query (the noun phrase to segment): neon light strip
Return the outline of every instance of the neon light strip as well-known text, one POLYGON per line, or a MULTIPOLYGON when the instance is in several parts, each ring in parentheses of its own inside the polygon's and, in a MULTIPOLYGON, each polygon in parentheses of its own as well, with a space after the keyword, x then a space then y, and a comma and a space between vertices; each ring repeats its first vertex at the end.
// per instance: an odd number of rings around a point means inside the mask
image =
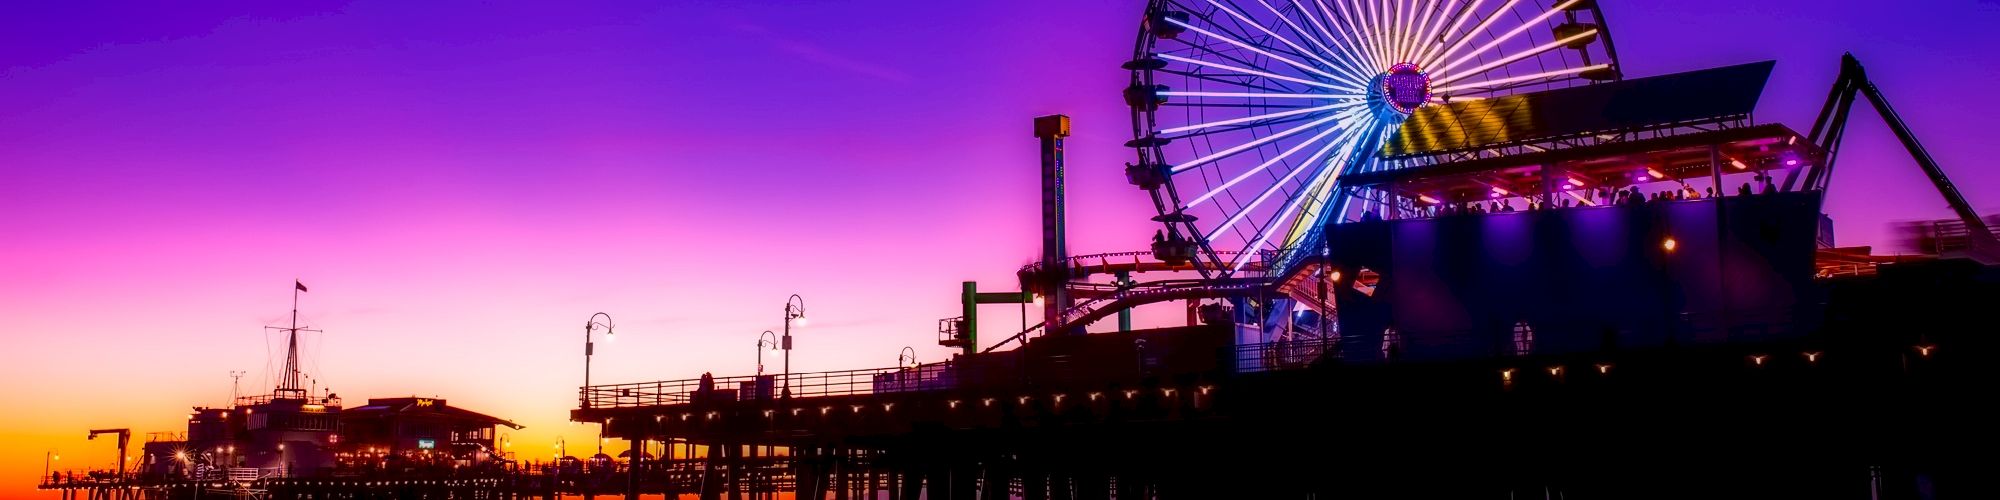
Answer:
MULTIPOLYGON (((1221 234, 1248 215, 1257 206, 1269 198, 1299 174, 1307 170, 1306 168, 1294 169, 1275 181, 1248 204, 1207 234, 1206 241, 1213 242, 1215 237, 1221 234)), ((1322 172, 1328 169, 1332 163, 1319 163, 1318 159, 1335 148, 1351 143, 1360 128, 1354 128, 1348 130, 1303 161, 1300 165, 1310 165, 1317 164, 1321 167, 1314 172, 1322 172)))
POLYGON ((1387 11, 1392 2, 1388 0, 1369 1, 1363 0, 1359 4, 1368 11, 1367 15, 1375 34, 1379 41, 1380 51, 1379 55, 1384 58, 1384 65, 1393 65, 1394 35, 1387 11))
POLYGON ((1362 98, 1347 94, 1308 94, 1286 93, 1224 92, 1178 91, 1161 91, 1156 94, 1163 96, 1208 97, 1272 98, 1279 99, 1325 99, 1348 100, 1361 100, 1362 98))
POLYGON ((1524 52, 1517 53, 1501 59, 1480 66, 1462 73, 1445 77, 1441 80, 1435 81, 1434 85, 1443 85, 1472 76, 1477 75, 1489 70, 1529 57, 1535 56, 1562 46, 1566 44, 1586 37, 1593 36, 1597 33, 1597 29, 1591 29, 1584 32, 1539 46, 1524 52))
MULTIPOLYGON (((1359 31, 1349 19, 1334 14, 1334 9, 1329 7, 1321 0, 1313 0, 1327 20, 1328 24, 1339 30, 1347 41, 1353 53, 1349 56, 1361 61, 1363 66, 1381 67, 1372 55, 1367 45, 1368 41, 1365 36, 1361 36, 1359 31), (1343 22, 1346 26, 1342 26, 1343 22)), ((1335 0, 1336 7, 1340 5, 1339 0, 1335 0)))
POLYGON ((1414 31, 1411 33, 1412 43, 1402 60, 1411 62, 1415 57, 1417 52, 1423 48, 1426 37, 1431 27, 1433 16, 1422 14, 1435 11, 1442 12, 1446 9, 1439 9, 1439 0, 1430 0, 1423 8, 1419 10, 1418 21, 1414 27, 1414 31))
MULTIPOLYGON (((1473 0, 1467 7, 1459 12, 1450 28, 1436 34, 1436 37, 1444 37, 1458 35, 1461 41, 1471 35, 1459 32, 1460 28, 1476 14, 1479 5, 1484 0, 1473 0)), ((1431 37, 1426 37, 1426 47, 1416 59, 1420 61, 1427 61, 1431 60, 1432 53, 1445 47, 1446 43, 1442 41, 1433 44, 1428 42, 1431 37)))
POLYGON ((1327 105, 1295 109, 1286 111, 1236 118, 1172 128, 1157 131, 1158 134, 1170 134, 1216 126, 1229 125, 1317 112, 1361 105, 1357 103, 1337 103, 1327 105))
MULTIPOLYGON (((1442 74, 1489 50, 1531 28, 1539 26, 1542 22, 1581 0, 1569 0, 1541 14, 1519 26, 1501 35, 1436 71, 1436 73, 1442 74)), ((1587 33, 1595 33, 1595 28, 1587 33)), ((1449 56, 1448 52, 1445 57, 1449 56)))
MULTIPOLYGON (((1338 52, 1319 41, 1318 37, 1313 36, 1295 23, 1287 16, 1264 0, 1256 0, 1282 22, 1303 38, 1307 40, 1327 53, 1338 55, 1338 52)), ((1315 55, 1314 57, 1330 64, 1332 68, 1345 74, 1364 81, 1371 77, 1362 70, 1360 65, 1355 65, 1352 61, 1343 59, 1341 64, 1326 59, 1322 59, 1315 55)), ((1309 13, 1301 11, 1302 15, 1311 18, 1309 13)), ((1350 80, 1350 83, 1362 84, 1350 80)))
POLYGON ((1439 93, 1465 89, 1490 87, 1545 78, 1568 75, 1597 69, 1608 68, 1610 64, 1598 64, 1583 67, 1549 71, 1530 75, 1518 76, 1438 88, 1432 90, 1433 93, 1439 93))
POLYGON ((1307 85, 1337 90, 1341 90, 1360 95, 1360 89, 1337 86, 1320 82, 1292 77, 1224 64, 1205 61, 1169 54, 1160 53, 1156 57, 1169 60, 1241 73, 1307 85))
MULTIPOLYGON (((1208 1, 1218 9, 1249 24, 1296 51, 1306 55, 1331 69, 1338 69, 1337 65, 1320 57, 1317 52, 1306 49, 1285 37, 1280 35, 1248 16, 1231 9, 1216 0, 1208 1)), ((1303 70, 1332 79, 1341 80, 1356 86, 1365 86, 1365 84, 1348 77, 1334 75, 1310 66, 1293 64, 1303 70)), ((1279 58, 1279 60, 1289 62, 1289 60, 1279 58)), ((1271 57, 1278 58, 1273 54, 1271 57)))
MULTIPOLYGON (((1400 34, 1399 38, 1402 42, 1397 53, 1399 62, 1407 61, 1409 53, 1415 45, 1417 33, 1417 23, 1420 17, 1415 10, 1409 10, 1401 14, 1402 19, 1399 24, 1400 34)), ((1399 3, 1399 7, 1405 9, 1414 9, 1420 6, 1409 0, 1403 0, 1404 3, 1399 3)), ((1426 3, 1434 3, 1436 0, 1426 0, 1426 3)))
POLYGON ((1335 0, 1335 7, 1341 11, 1340 19, 1344 21, 1356 32, 1360 34, 1363 41, 1368 47, 1366 52, 1378 67, 1388 67, 1380 53, 1379 42, 1368 25, 1349 11, 1350 7, 1356 11, 1360 9, 1352 0, 1345 2, 1335 0))
MULTIPOLYGON (((1264 162, 1235 176, 1221 185, 1186 203, 1182 210, 1191 209, 1215 197, 1223 192, 1295 153, 1305 149, 1332 134, 1343 131, 1346 127, 1338 126, 1331 127, 1264 162)), ((1307 165, 1302 163, 1299 168, 1292 169, 1295 171, 1304 170, 1307 165)))
MULTIPOLYGON (((1169 22, 1200 34, 1214 38, 1287 64, 1306 71, 1331 77, 1333 76, 1323 72, 1302 63, 1268 52, 1249 44, 1218 34, 1192 26, 1173 18, 1166 18, 1169 22)), ((1306 81, 1293 79, 1299 81, 1306 81)))
POLYGON ((1303 125, 1248 142, 1172 167, 1169 173, 1179 173, 1193 168, 1270 142, 1340 118, 1344 115, 1334 115, 1307 123, 1303 125))
POLYGON ((1500 18, 1502 14, 1508 11, 1521 0, 1510 0, 1484 19, 1472 29, 1463 33, 1459 40, 1450 47, 1434 57, 1427 58, 1418 65, 1424 67, 1429 67, 1437 61, 1445 58, 1472 41, 1474 37, 1500 18))
MULTIPOLYGON (((1300 196, 1295 198, 1275 217, 1271 221, 1261 233, 1257 241, 1243 249, 1243 253, 1238 256, 1236 261, 1232 266, 1232 272, 1239 271, 1275 233, 1279 221, 1289 218, 1309 196, 1300 196)), ((1315 179, 1308 185, 1307 190, 1317 190, 1314 186, 1318 186, 1338 178, 1340 169, 1328 163, 1315 175, 1315 179)))
POLYGON ((1313 15, 1311 11, 1298 2, 1300 0, 1291 0, 1292 5, 1317 29, 1331 42, 1341 47, 1336 50, 1329 47, 1328 51, 1365 73, 1367 64, 1357 59, 1356 55, 1361 51, 1357 48, 1351 50, 1348 43, 1344 43, 1340 37, 1336 37, 1319 19, 1318 15, 1313 15))

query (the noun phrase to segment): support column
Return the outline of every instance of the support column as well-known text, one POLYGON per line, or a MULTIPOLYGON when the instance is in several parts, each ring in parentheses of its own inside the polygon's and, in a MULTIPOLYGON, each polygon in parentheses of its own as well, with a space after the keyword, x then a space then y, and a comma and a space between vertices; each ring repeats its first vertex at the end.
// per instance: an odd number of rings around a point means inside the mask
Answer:
POLYGON ((849 480, 850 472, 848 450, 834 450, 828 457, 826 461, 829 472, 834 475, 835 500, 850 500, 852 486, 849 480))
POLYGON ((625 496, 627 500, 639 500, 640 480, 640 471, 643 465, 643 458, 645 447, 642 440, 636 437, 628 440, 630 457, 627 470, 627 490, 625 496))
POLYGON ((922 465, 911 463, 901 468, 898 474, 901 478, 901 488, 897 496, 898 500, 920 500, 925 490, 924 479, 925 473, 922 465))
MULTIPOLYGON (((1120 291, 1128 290, 1135 284, 1132 280, 1130 271, 1121 270, 1114 272, 1114 282, 1120 291)), ((1131 331, 1132 327, 1132 313, 1130 308, 1125 308, 1118 311, 1118 332, 1122 333, 1131 331)))
MULTIPOLYGON (((721 466, 721 460, 718 456, 718 446, 711 444, 707 446, 705 460, 706 464, 700 480, 700 499, 705 500, 721 500, 722 482, 719 470, 721 466)), ((689 446, 691 450, 693 446, 691 442, 689 446)))
POLYGON ((984 478, 984 484, 982 489, 981 498, 988 499, 1002 499, 1009 498, 1010 494, 1011 474, 1004 458, 995 458, 986 462, 983 472, 984 478))
POLYGON ((726 486, 728 490, 727 497, 731 500, 742 500, 744 468, 745 463, 743 459, 742 444, 738 443, 734 443, 724 446, 722 451, 728 464, 728 473, 726 486))

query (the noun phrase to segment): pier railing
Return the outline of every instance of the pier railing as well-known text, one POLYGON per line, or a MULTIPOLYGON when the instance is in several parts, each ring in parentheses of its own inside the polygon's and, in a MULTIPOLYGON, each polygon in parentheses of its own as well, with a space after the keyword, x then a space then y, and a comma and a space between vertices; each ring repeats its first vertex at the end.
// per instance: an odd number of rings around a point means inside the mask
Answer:
POLYGON ((702 401, 740 401, 769 400, 789 395, 795 398, 855 395, 940 389, 952 386, 952 378, 949 362, 916 366, 804 373, 719 377, 590 386, 581 388, 583 401, 591 408, 612 408, 687 404, 702 401))

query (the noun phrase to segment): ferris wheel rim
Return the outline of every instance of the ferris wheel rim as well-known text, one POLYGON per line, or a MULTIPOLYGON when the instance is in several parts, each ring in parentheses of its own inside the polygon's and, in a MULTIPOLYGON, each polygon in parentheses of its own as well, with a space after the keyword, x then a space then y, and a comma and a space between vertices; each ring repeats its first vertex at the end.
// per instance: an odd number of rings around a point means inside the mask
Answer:
MULTIPOLYGON (((1349 168, 1387 168, 1378 151, 1399 123, 1420 108, 1460 96, 1480 97, 1509 94, 1517 89, 1581 81, 1592 72, 1616 74, 1618 66, 1601 14, 1592 0, 1528 0, 1536 12, 1529 18, 1514 8, 1524 0, 1492 0, 1498 7, 1481 15, 1482 0, 1151 0, 1138 32, 1126 100, 1132 104, 1133 142, 1139 169, 1158 169, 1166 180, 1147 188, 1167 238, 1182 238, 1195 246, 1196 268, 1204 277, 1221 278, 1242 269, 1252 254, 1268 259, 1295 260, 1300 244, 1319 237, 1318 226, 1331 217, 1344 217, 1352 201, 1336 180, 1349 168), (1244 99, 1243 108, 1271 109, 1281 106, 1246 101, 1255 98, 1296 100, 1314 105, 1220 119, 1174 120, 1162 104, 1169 96, 1196 99, 1244 99), (1208 141, 1204 134, 1246 131, 1254 139, 1223 148, 1194 145, 1195 158, 1174 158, 1168 147, 1177 139, 1208 141), (1294 135, 1307 138, 1288 148, 1272 148, 1277 157, 1248 168, 1213 165, 1254 149, 1258 155, 1294 135), (1162 73, 1171 81, 1241 86, 1240 92, 1204 92, 1200 86, 1175 91, 1160 82, 1162 73), (1209 211, 1227 215, 1220 225, 1205 230, 1198 222, 1204 217, 1190 212, 1203 204, 1235 206, 1209 211), (1241 184, 1254 184, 1259 173, 1270 173, 1273 181, 1253 197, 1230 190, 1241 184), (1278 175, 1265 169, 1322 142, 1327 143, 1278 175), (1254 212, 1281 191, 1283 207, 1269 217, 1254 212), (1188 191, 1180 174, 1196 172, 1203 191, 1188 191), (1243 80, 1218 83, 1201 70, 1233 75, 1243 80), (1373 115, 1364 127, 1350 125, 1386 107, 1402 115, 1373 115), (1536 42, 1526 50, 1502 51, 1517 39, 1536 42), (1251 220, 1249 237, 1236 225, 1256 216, 1267 218, 1263 225, 1251 220), (1182 36, 1199 37, 1225 49, 1189 44, 1182 36), (1134 89, 1142 89, 1152 107, 1133 103, 1134 89), (1516 63, 1540 64, 1540 71, 1517 73, 1516 63), (1536 38, 1537 27, 1555 26, 1547 41, 1536 38), (1289 219, 1295 219, 1275 245, 1270 240, 1289 219), (1595 22, 1578 23, 1578 11, 1588 11, 1595 22), (1234 230, 1235 240, 1216 242, 1220 234, 1234 230), (1574 63, 1561 48, 1576 49, 1580 54, 1574 63), (1602 59, 1592 62, 1592 46, 1601 46, 1602 59), (1354 36, 1378 29, 1388 37, 1354 36), (1175 64, 1198 68, 1187 72, 1171 71, 1175 64), (1499 77, 1465 81, 1497 71, 1499 77), (1179 34, 1162 37, 1162 25, 1179 34), (1278 88, 1308 90, 1301 92, 1271 92, 1278 88), (1503 22, 1510 12, 1516 19, 1511 26, 1503 22), (1313 168, 1303 183, 1294 179, 1313 168), (1550 59, 1565 66, 1549 70, 1550 59), (1240 51, 1236 58, 1219 50, 1240 51), (1562 15, 1566 24, 1549 23, 1562 15)), ((1188 105, 1183 114, 1206 110, 1207 105, 1188 105)))

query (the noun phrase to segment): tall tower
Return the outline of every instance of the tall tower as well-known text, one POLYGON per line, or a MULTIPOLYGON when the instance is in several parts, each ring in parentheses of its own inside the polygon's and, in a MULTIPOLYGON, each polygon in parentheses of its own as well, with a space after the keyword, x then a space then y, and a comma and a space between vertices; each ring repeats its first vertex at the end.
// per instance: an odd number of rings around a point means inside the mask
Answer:
POLYGON ((1064 285, 1070 277, 1067 265, 1064 164, 1064 138, 1070 134, 1070 119, 1065 115, 1050 115, 1034 118, 1034 135, 1040 140, 1043 244, 1040 288, 1044 291, 1044 316, 1045 334, 1054 335, 1080 334, 1081 328, 1074 331, 1058 331, 1054 328, 1062 322, 1061 314, 1073 305, 1064 285))

